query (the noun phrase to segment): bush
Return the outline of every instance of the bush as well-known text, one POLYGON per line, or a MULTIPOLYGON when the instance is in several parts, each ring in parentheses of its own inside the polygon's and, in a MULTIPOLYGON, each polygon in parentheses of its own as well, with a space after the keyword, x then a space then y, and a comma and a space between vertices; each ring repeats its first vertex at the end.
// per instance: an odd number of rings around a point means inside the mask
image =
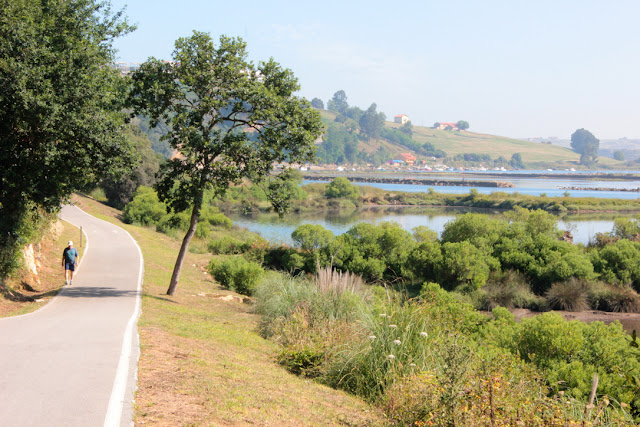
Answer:
POLYGON ((328 184, 325 192, 325 196, 330 199, 335 198, 344 198, 354 200, 359 197, 359 192, 358 187, 350 183, 347 178, 341 177, 336 177, 328 184))
POLYGON ((264 271, 257 263, 249 261, 242 257, 233 256, 228 258, 213 259, 208 266, 209 273, 223 286, 244 295, 252 296, 264 271))
POLYGON ((223 237, 211 240, 209 243, 208 248, 209 252, 215 255, 232 255, 245 253, 246 251, 250 249, 252 242, 245 241, 228 236, 223 236, 223 237))
POLYGON ((589 309, 588 296, 591 285, 588 281, 575 278, 571 278, 567 281, 554 283, 546 293, 546 297, 550 308, 555 310, 578 311, 589 309))
POLYGON ((158 195, 152 188, 141 186, 136 191, 133 199, 124 207, 123 214, 123 221, 130 224, 134 223, 148 226, 153 225, 158 223, 162 217, 166 215, 166 205, 159 201, 158 195))
POLYGON ((517 272, 513 271, 509 271, 502 273, 494 273, 490 278, 486 285, 477 292, 472 295, 475 300, 474 306, 480 310, 490 311, 497 307, 539 309, 540 305, 541 299, 532 293, 525 277, 517 272))

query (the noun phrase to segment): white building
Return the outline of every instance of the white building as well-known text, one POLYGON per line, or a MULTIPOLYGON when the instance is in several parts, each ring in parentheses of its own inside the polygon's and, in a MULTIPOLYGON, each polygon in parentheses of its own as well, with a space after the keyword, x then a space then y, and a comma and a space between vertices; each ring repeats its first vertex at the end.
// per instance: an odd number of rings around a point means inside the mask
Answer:
POLYGON ((397 123, 404 125, 405 124, 410 121, 408 116, 404 114, 399 114, 394 116, 394 122, 397 123))

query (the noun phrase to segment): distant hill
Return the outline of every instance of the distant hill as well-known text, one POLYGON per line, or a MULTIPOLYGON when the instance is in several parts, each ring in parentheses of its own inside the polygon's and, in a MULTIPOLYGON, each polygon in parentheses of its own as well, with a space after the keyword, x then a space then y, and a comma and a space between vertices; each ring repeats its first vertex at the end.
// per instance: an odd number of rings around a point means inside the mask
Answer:
MULTIPOLYGON (((545 142, 534 142, 493 135, 477 133, 468 131, 451 131, 435 129, 414 125, 411 139, 419 145, 429 143, 436 149, 446 152, 446 164, 457 163, 453 160, 456 155, 467 154, 475 154, 488 156, 493 160, 501 157, 510 161, 512 154, 520 153, 523 162, 528 169, 564 169, 573 168, 580 169, 579 161, 580 155, 565 147, 545 142)), ((415 155, 419 160, 423 159, 433 163, 428 157, 408 147, 383 138, 368 141, 360 137, 358 145, 358 150, 365 153, 374 153, 383 149, 396 159, 400 153, 410 153, 415 155)), ((599 157, 598 162, 598 168, 624 168, 625 163, 604 157, 599 157)), ((325 122, 335 121, 336 113, 326 110, 319 110, 325 122)), ((402 125, 387 121, 384 126, 389 129, 399 129, 402 125)))

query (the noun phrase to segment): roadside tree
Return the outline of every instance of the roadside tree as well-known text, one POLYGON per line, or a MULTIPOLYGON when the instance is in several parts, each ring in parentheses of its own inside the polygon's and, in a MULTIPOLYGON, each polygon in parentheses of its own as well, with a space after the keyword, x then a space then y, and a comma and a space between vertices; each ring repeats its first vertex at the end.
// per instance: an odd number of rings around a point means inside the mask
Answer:
POLYGON ((292 72, 271 59, 256 66, 247 59, 246 43, 240 39, 221 36, 217 47, 208 33, 194 32, 191 36, 176 40, 172 61, 166 62, 153 58, 144 63, 133 76, 133 87, 129 100, 134 114, 146 114, 156 125, 161 118, 173 130, 164 137, 179 154, 163 166, 160 179, 156 186, 160 199, 176 212, 191 209, 190 225, 181 245, 167 293, 173 296, 178 282, 181 268, 190 242, 195 232, 202 207, 205 191, 210 190, 217 196, 223 195, 230 186, 247 179, 264 186, 271 204, 280 214, 287 209, 290 195, 286 183, 292 169, 284 168, 276 175, 271 175, 274 163, 292 164, 314 160, 314 142, 322 132, 322 123, 318 112, 305 100, 293 95, 300 87, 292 72))
POLYGON ((0 142, 2 149, 0 160, 0 282, 17 266, 18 248, 27 243, 26 237, 34 226, 33 219, 44 212, 55 213, 74 191, 95 183, 109 173, 116 174, 127 172, 133 160, 133 151, 123 134, 125 116, 122 112, 122 101, 125 96, 125 81, 110 66, 114 58, 113 40, 133 29, 120 12, 112 13, 109 1, 83 0, 72 1, 54 0, 44 2, 37 0, 0 0, 0 142))

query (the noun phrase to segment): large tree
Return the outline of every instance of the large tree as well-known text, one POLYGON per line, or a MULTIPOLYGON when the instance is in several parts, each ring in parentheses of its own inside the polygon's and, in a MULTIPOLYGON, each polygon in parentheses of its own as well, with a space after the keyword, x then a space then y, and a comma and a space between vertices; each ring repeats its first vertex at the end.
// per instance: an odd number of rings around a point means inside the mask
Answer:
POLYGON ((580 162, 581 164, 590 165, 597 161, 599 145, 599 140, 592 133, 585 129, 582 128, 575 131, 571 136, 571 146, 575 152, 581 154, 580 162))
POLYGON ((364 134, 370 139, 377 139, 384 125, 386 118, 385 114, 381 112, 379 114, 377 111, 377 106, 374 102, 371 105, 360 118, 359 123, 361 129, 364 134))
POLYGON ((125 94, 123 79, 110 66, 114 57, 113 40, 132 29, 120 13, 112 13, 108 2, 92 0, 0 0, 0 201, 0 281, 16 267, 18 246, 26 243, 25 237, 32 226, 31 219, 43 212, 55 212, 73 191, 95 182, 106 172, 122 172, 131 161, 131 148, 122 134, 124 119, 121 102, 125 94))
POLYGON ((161 199, 177 212, 192 208, 190 226, 183 240, 167 293, 171 296, 175 292, 185 254, 196 228, 206 190, 211 190, 217 195, 222 195, 233 184, 238 184, 244 179, 265 184, 270 200, 279 212, 287 208, 287 195, 281 190, 290 188, 283 184, 292 169, 284 167, 278 175, 272 176, 273 164, 283 162, 287 164, 314 160, 314 142, 322 132, 322 124, 319 113, 305 100, 294 95, 299 88, 298 82, 291 71, 283 68, 272 59, 255 65, 247 60, 246 44, 241 39, 221 36, 217 47, 208 33, 194 32, 192 36, 176 40, 173 61, 167 62, 152 58, 145 62, 133 76, 134 84, 130 99, 134 113, 145 113, 155 123, 162 118, 172 130, 165 137, 178 154, 161 169, 162 176, 156 187, 161 199))
POLYGON ((344 114, 349 107, 347 100, 347 96, 344 90, 340 90, 334 93, 333 98, 328 101, 327 106, 328 110, 336 112, 342 114, 344 114))

